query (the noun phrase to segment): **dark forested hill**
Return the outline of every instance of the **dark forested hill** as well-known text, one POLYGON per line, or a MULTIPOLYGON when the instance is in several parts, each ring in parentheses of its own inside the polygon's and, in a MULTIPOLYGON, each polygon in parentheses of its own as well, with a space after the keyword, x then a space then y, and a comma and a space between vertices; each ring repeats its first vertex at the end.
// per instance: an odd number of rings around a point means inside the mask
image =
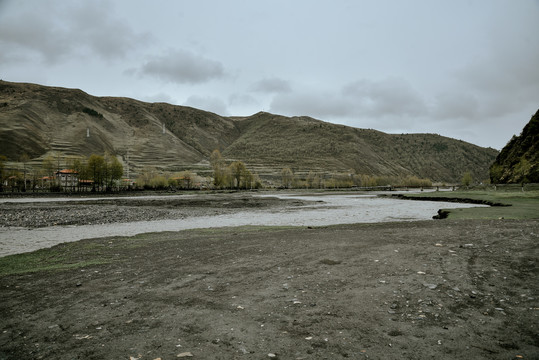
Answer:
POLYGON ((94 97, 80 90, 0 81, 0 155, 7 156, 9 161, 15 162, 26 152, 35 164, 39 164, 44 157, 52 155, 56 157, 110 153, 115 155, 125 162, 129 153, 130 168, 135 172, 145 166, 151 166, 161 170, 173 171, 185 169, 209 170, 209 155, 218 148, 226 159, 242 161, 263 178, 276 175, 284 167, 291 167, 295 173, 314 171, 322 173, 338 172, 371 175, 406 176, 410 175, 442 182, 458 182, 464 172, 470 171, 477 180, 487 179, 489 167, 498 154, 496 150, 433 134, 388 134, 378 131, 337 125, 306 117, 286 117, 262 112, 248 117, 226 117, 193 108, 162 103, 147 103, 128 98, 94 97))
POLYGON ((496 183, 517 183, 528 182, 539 183, 539 109, 532 117, 519 136, 514 136, 502 150, 496 158, 490 169, 491 182, 496 183))

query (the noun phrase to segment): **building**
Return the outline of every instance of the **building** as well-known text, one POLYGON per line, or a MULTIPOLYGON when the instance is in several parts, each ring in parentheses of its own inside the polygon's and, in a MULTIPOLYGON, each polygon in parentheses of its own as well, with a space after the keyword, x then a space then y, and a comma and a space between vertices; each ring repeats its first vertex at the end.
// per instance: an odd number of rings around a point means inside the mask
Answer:
POLYGON ((64 170, 57 171, 55 174, 59 185, 63 188, 74 188, 79 185, 78 184, 78 172, 74 170, 70 169, 62 169, 64 170))

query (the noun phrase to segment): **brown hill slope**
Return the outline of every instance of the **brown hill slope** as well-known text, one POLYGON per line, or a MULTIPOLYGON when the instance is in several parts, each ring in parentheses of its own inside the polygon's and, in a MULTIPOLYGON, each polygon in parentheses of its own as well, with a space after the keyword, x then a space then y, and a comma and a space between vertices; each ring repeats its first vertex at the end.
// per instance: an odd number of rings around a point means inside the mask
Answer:
POLYGON ((413 175, 437 181, 457 182, 465 171, 471 171, 476 179, 488 178, 488 168, 497 154, 496 150, 483 148, 464 142, 432 134, 392 135, 373 130, 360 129, 332 124, 306 117, 287 117, 264 113, 242 118, 229 118, 192 108, 161 103, 147 103, 127 98, 95 97, 78 90, 0 81, 0 153, 14 162, 26 151, 37 165, 43 157, 51 154, 78 155, 101 154, 107 151, 125 160, 129 150, 130 168, 136 170, 148 165, 171 171, 186 169, 209 170, 208 159, 213 149, 219 149, 228 160, 241 160, 263 177, 276 176, 283 167, 289 166, 297 173, 312 171, 327 173, 352 171, 359 174, 404 176, 413 175))
POLYGON ((539 183, 539 109, 532 117, 529 122, 523 129, 520 136, 514 136, 502 150, 498 155, 490 170, 491 181, 494 183, 507 183, 530 182, 539 183))
POLYGON ((182 107, 161 103, 150 104, 126 98, 95 97, 78 90, 42 86, 31 84, 21 84, 0 82, 0 139, 1 147, 0 152, 14 161, 25 151, 33 158, 59 152, 66 155, 88 155, 92 153, 102 154, 106 151, 125 157, 129 148, 131 162, 137 167, 148 165, 166 168, 178 168, 191 166, 207 158, 212 149, 228 146, 238 135, 233 122, 213 114, 187 107, 182 107), (163 123, 166 129, 163 135, 163 123))
POLYGON ((242 135, 223 153, 230 158, 239 158, 252 165, 261 164, 267 168, 272 166, 277 170, 287 165, 297 172, 319 171, 352 172, 359 174, 401 176, 413 175, 435 181, 458 182, 465 171, 471 171, 475 179, 482 180, 487 178, 486 169, 496 156, 497 151, 434 134, 412 134, 394 135, 368 129, 361 129, 327 123, 307 117, 295 117, 291 118, 265 113, 259 113, 249 117, 236 120, 242 135))

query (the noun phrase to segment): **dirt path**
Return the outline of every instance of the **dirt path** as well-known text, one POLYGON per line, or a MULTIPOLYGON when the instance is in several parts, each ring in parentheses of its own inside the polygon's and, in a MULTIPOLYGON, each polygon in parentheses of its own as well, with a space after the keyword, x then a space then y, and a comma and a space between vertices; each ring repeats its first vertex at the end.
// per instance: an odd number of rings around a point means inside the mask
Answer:
POLYGON ((98 260, 108 263, 67 270, 46 271, 0 277, 0 359, 174 359, 191 356, 195 359, 363 359, 539 359, 538 312, 538 259, 539 221, 442 221, 353 225, 307 229, 217 229, 141 235, 131 238, 107 238, 60 245, 43 251, 44 255, 61 258, 64 263, 98 260))

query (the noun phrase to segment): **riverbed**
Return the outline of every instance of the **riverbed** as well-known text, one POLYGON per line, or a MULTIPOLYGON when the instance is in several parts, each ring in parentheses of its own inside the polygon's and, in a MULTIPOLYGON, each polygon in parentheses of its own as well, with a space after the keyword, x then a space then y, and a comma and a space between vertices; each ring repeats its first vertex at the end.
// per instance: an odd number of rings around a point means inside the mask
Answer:
POLYGON ((429 220, 435 215, 440 208, 465 208, 479 205, 425 201, 408 201, 368 194, 294 195, 236 195, 238 194, 213 196, 197 202, 197 196, 189 195, 120 197, 116 198, 106 197, 77 199, 63 198, 17 199, 3 200, 0 207, 7 215, 11 214, 12 224, 17 217, 31 218, 38 212, 37 208, 45 203, 47 207, 45 211, 52 213, 60 208, 64 218, 68 214, 73 217, 73 213, 80 214, 72 225, 59 225, 59 221, 33 228, 28 226, 12 226, 4 221, 0 228, 0 256, 33 251, 65 242, 77 241, 83 239, 116 236, 131 236, 143 233, 177 231, 192 229, 244 226, 299 226, 310 227, 342 224, 429 220), (99 217, 92 223, 88 223, 89 213, 99 217), (106 212, 107 216, 99 218, 100 212, 106 212), (133 219, 146 219, 141 221, 133 221, 133 219))

